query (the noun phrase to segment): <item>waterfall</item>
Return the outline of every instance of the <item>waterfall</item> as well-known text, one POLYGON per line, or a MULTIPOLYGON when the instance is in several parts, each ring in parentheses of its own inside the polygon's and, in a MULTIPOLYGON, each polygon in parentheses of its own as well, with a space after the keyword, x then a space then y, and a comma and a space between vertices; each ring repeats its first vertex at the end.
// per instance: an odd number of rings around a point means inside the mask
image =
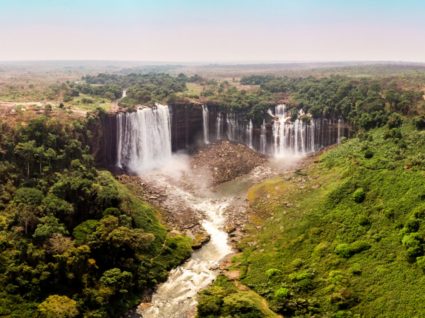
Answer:
MULTIPOLYGON (((207 106, 202 106, 202 125, 200 121, 200 108, 196 113, 197 126, 191 129, 190 124, 195 121, 177 117, 182 116, 183 112, 173 112, 173 142, 186 142, 187 147, 194 142, 194 136, 203 133, 204 141, 207 145, 211 140, 220 140, 226 137, 229 141, 241 143, 261 153, 280 157, 288 155, 301 155, 308 154, 327 146, 340 142, 342 138, 349 133, 343 119, 312 118, 311 114, 300 111, 296 120, 291 121, 290 111, 283 105, 278 105, 266 112, 273 118, 270 122, 266 124, 266 118, 259 127, 254 126, 254 122, 239 114, 220 111, 214 112, 217 118, 211 119, 207 106), (211 120, 213 122, 212 128, 208 126, 211 120)), ((139 108, 136 112, 120 113, 116 114, 116 130, 117 138, 114 144, 112 158, 116 158, 112 164, 116 164, 119 168, 136 173, 160 166, 163 161, 171 158, 171 113, 168 106, 157 105, 151 108, 139 108)), ((105 139, 106 144, 110 141, 105 139)))
POLYGON ((117 166, 123 169, 127 169, 133 172, 139 172, 158 167, 171 157, 171 139, 170 114, 167 106, 157 104, 156 106, 151 108, 147 107, 143 108, 139 108, 136 112, 118 114, 117 119, 117 131, 118 135, 117 150, 117 166))
POLYGON ((222 114, 220 111, 217 116, 216 129, 216 138, 217 140, 221 140, 222 138, 222 120, 222 114))
POLYGON ((264 154, 266 154, 267 150, 267 146, 266 129, 266 123, 264 119, 263 122, 261 126, 260 137, 260 152, 264 154))
POLYGON ((205 144, 209 144, 209 113, 208 108, 206 105, 202 105, 203 117, 203 126, 204 142, 205 144))
POLYGON ((315 123, 313 118, 311 118, 310 121, 310 147, 309 151, 311 152, 314 152, 315 150, 315 123))
POLYGON ((273 131, 274 147, 274 155, 279 156, 283 156, 287 147, 286 142, 287 142, 288 128, 286 123, 289 119, 286 115, 285 109, 285 105, 279 105, 275 107, 275 119, 272 130, 273 131))
POLYGON ((123 129, 124 124, 125 126, 125 121, 126 117, 123 113, 119 113, 117 116, 117 167, 122 169, 123 168, 122 163, 122 138, 123 140, 122 136, 124 136, 123 129))
POLYGON ((227 132, 227 139, 231 141, 236 141, 237 137, 237 132, 239 129, 235 114, 227 114, 226 118, 227 132))
MULTIPOLYGON (((273 154, 278 157, 281 157, 289 154, 302 155, 315 151, 315 138, 314 140, 315 128, 314 119, 310 117, 310 122, 309 124, 305 122, 305 117, 310 115, 307 115, 301 109, 298 114, 298 118, 292 123, 289 115, 286 111, 285 105, 279 105, 275 107, 275 111, 274 115, 271 111, 267 112, 274 117, 274 122, 272 127, 273 141, 273 154)), ((261 135, 260 138, 260 147, 262 150, 261 141, 261 135)))
POLYGON ((253 123, 251 119, 248 124, 246 129, 247 141, 248 146, 252 149, 253 149, 253 123))

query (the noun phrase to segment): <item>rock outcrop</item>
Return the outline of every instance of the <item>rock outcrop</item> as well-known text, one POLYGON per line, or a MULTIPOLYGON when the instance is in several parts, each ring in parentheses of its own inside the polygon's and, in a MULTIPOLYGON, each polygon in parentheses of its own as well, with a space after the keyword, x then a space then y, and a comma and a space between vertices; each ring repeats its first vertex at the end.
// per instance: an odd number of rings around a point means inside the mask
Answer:
POLYGON ((196 171, 203 172, 207 170, 211 178, 210 182, 214 185, 235 179, 237 177, 249 173, 254 168, 262 164, 266 161, 266 157, 244 145, 230 142, 226 140, 224 141, 220 141, 209 146, 202 148, 192 157, 191 166, 196 176, 196 171))

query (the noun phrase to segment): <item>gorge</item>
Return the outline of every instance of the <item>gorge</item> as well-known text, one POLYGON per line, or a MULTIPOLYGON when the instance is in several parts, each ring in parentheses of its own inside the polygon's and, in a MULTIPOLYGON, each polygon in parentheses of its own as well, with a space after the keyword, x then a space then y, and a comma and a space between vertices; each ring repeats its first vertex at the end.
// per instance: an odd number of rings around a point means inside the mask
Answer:
POLYGON ((225 227, 228 222, 226 212, 240 197, 245 197, 248 186, 254 182, 246 181, 253 178, 258 181, 284 171, 290 163, 327 146, 339 142, 340 138, 349 135, 349 127, 340 120, 318 119, 299 111, 298 118, 292 121, 285 105, 278 105, 272 110, 268 111, 260 126, 254 125, 253 120, 249 120, 240 114, 225 112, 216 107, 204 105, 167 106, 158 104, 153 107, 139 107, 133 112, 122 112, 108 116, 103 122, 114 128, 117 135, 106 135, 116 139, 111 142, 105 140, 104 145, 108 145, 109 158, 116 158, 114 166, 123 172, 137 175, 146 183, 161 188, 168 200, 172 200, 182 208, 193 210, 210 240, 198 250, 182 265, 172 270, 166 282, 158 286, 150 302, 141 304, 134 316, 147 318, 162 317, 176 318, 194 316, 196 308, 196 294, 207 286, 218 276, 220 262, 233 251, 225 227), (198 181, 194 182, 187 189, 188 177, 192 172, 187 162, 189 158, 172 154, 183 151, 192 152, 223 140, 242 144, 256 152, 281 161, 272 168, 269 163, 261 165, 260 173, 256 170, 244 177, 214 186, 202 180, 203 176, 197 176, 198 181), (236 191, 220 191, 223 186, 228 189, 235 187, 236 191), (169 164, 173 167, 170 173, 169 164))
POLYGON ((180 151, 192 151, 204 145, 224 139, 245 145, 258 152, 271 157, 283 157, 287 155, 305 155, 339 142, 341 138, 350 136, 350 126, 340 119, 324 118, 314 118, 300 110, 296 119, 292 121, 290 113, 286 109, 285 105, 277 105, 274 110, 269 110, 260 124, 254 124, 252 120, 248 119, 242 114, 227 112, 214 105, 209 105, 172 104, 168 106, 159 104, 151 108, 147 107, 139 108, 133 112, 122 112, 105 115, 102 121, 103 141, 98 148, 97 158, 104 166, 117 167, 126 171, 136 172, 141 169, 147 169, 160 166, 160 162, 169 159, 172 153, 180 151))

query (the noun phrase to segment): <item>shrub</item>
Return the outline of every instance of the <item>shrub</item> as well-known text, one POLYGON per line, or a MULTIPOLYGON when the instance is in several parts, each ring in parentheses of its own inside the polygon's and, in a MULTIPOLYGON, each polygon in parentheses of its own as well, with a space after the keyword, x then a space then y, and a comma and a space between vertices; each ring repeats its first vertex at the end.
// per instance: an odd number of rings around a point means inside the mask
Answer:
POLYGON ((73 235, 75 239, 78 244, 82 244, 88 241, 89 235, 95 232, 97 226, 98 226, 99 222, 96 220, 86 220, 73 229, 73 235))
POLYGON ((367 149, 365 152, 364 156, 366 159, 370 159, 371 158, 375 155, 374 154, 371 150, 367 149))
POLYGON ((280 273, 281 275, 281 271, 280 270, 275 268, 273 268, 266 270, 265 275, 266 273, 266 275, 269 279, 279 275, 280 273))
POLYGON ((407 253, 409 258, 414 258, 423 255, 423 241, 419 233, 411 233, 403 236, 402 241, 403 247, 404 245, 407 249, 407 253))
POLYGON ((337 305, 339 309, 346 309, 352 307, 356 302, 357 301, 352 292, 352 291, 346 288, 344 288, 339 291, 335 293, 334 292, 331 296, 330 302, 337 305))
POLYGON ((117 208, 113 207, 110 207, 108 208, 103 211, 103 215, 104 217, 110 215, 112 215, 118 217, 123 213, 117 208))
POLYGON ((291 266, 296 269, 298 269, 304 264, 303 260, 299 258, 296 258, 291 262, 291 266))
POLYGON ((364 201, 365 197, 365 192, 363 188, 358 188, 353 194, 353 198, 356 203, 362 203, 364 201))
POLYGON ((274 296, 277 301, 282 302, 286 301, 289 296, 289 290, 287 288, 281 287, 274 292, 274 296))
POLYGON ((425 273, 425 256, 419 256, 421 257, 417 257, 416 262, 419 268, 422 269, 425 273))
POLYGON ((387 124, 389 128, 396 128, 401 126, 403 121, 400 115, 396 114, 397 113, 392 113, 388 118, 387 124))
POLYGON ((361 275, 362 271, 361 265, 358 263, 356 263, 351 266, 350 271, 352 275, 361 275))
POLYGON ((403 136, 400 130, 401 129, 391 129, 384 133, 384 139, 402 139, 403 136))
POLYGON ((21 203, 35 206, 40 205, 43 199, 43 195, 41 191, 35 188, 31 188, 24 187, 20 188, 16 191, 16 192, 13 200, 17 203, 21 203))
POLYGON ((345 258, 349 258, 355 254, 356 254, 369 249, 372 246, 368 243, 363 241, 356 241, 351 244, 341 243, 343 244, 338 244, 335 249, 335 253, 340 256, 345 258))
POLYGON ((406 222, 405 229, 406 233, 418 232, 417 231, 419 230, 420 224, 419 220, 418 220, 415 218, 411 218, 406 222))
POLYGON ((212 286, 207 289, 203 291, 199 294, 198 305, 198 315, 201 317, 213 315, 214 317, 219 316, 223 302, 223 298, 228 295, 228 291, 224 288, 220 286, 212 286))
POLYGON ((419 116, 421 117, 416 117, 414 120, 415 126, 417 130, 421 130, 425 129, 425 117, 423 116, 419 116))
POLYGON ((366 216, 361 216, 359 219, 359 225, 364 226, 368 226, 372 223, 371 222, 366 216))
POLYGON ((38 307, 38 312, 39 310, 40 317, 47 318, 69 318, 76 317, 79 313, 77 307, 77 302, 74 300, 67 297, 68 296, 51 295, 44 300, 38 307))
POLYGON ((260 318, 265 316, 258 307, 254 300, 248 295, 241 293, 236 293, 228 296, 224 298, 223 303, 223 314, 228 315, 236 317, 241 317, 260 318))
POLYGON ((335 249, 335 252, 336 254, 345 258, 349 258, 351 255, 350 245, 345 243, 341 243, 343 244, 338 244, 335 249))

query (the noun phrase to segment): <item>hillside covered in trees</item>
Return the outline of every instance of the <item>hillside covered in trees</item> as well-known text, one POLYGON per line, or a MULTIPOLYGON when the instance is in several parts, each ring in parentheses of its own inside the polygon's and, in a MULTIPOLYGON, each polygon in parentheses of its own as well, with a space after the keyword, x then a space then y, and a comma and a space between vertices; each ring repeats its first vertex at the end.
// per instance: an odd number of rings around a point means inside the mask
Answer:
POLYGON ((142 294, 166 278, 169 269, 189 256, 192 242, 188 238, 172 235, 159 223, 157 211, 137 198, 124 186, 116 181, 109 172, 95 169, 88 145, 91 136, 87 127, 98 118, 93 113, 87 119, 62 123, 55 119, 42 116, 37 119, 11 127, 5 119, 0 122, 0 281, 1 290, 0 317, 115 317, 136 304, 142 294))

